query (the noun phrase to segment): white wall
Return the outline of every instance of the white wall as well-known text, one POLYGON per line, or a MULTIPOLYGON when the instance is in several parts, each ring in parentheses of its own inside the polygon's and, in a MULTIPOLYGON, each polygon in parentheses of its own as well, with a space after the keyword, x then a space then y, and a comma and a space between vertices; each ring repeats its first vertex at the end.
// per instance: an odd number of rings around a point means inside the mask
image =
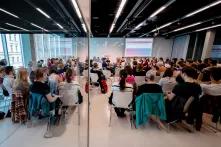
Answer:
POLYGON ((120 57, 124 56, 125 44, 125 39, 123 38, 91 38, 90 41, 90 58, 97 57, 108 57, 113 61, 117 60, 116 59, 116 57, 120 57))
POLYGON ((174 38, 174 42, 172 56, 174 58, 181 58, 186 59, 187 52, 189 43, 190 37, 189 35, 183 35, 185 36, 181 36, 174 38))
POLYGON ((153 57, 157 57, 170 58, 172 50, 173 40, 174 39, 166 39, 162 37, 158 37, 154 38, 153 46, 152 55, 153 57))
MULTIPOLYGON (((185 58, 187 52, 189 40, 189 36, 180 36, 182 37, 177 37, 173 39, 166 39, 162 37, 158 37, 154 38, 153 45, 152 55, 153 57, 157 57, 170 58, 172 53, 172 57, 181 58, 185 58), (173 46, 173 42, 174 40, 174 44, 173 46), (173 54, 172 52, 173 49, 173 54)), ((123 38, 91 38, 90 41, 90 58, 93 58, 94 56, 99 57, 109 56, 114 62, 116 58, 116 57, 120 57, 124 56, 125 46, 125 39, 123 38)))

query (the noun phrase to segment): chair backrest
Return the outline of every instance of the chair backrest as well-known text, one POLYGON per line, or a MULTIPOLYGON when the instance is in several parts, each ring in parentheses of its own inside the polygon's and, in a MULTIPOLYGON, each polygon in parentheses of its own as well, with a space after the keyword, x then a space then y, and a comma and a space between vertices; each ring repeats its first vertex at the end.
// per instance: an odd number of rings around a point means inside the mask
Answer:
POLYGON ((194 97, 192 96, 189 98, 188 99, 185 104, 184 107, 183 112, 186 113, 187 113, 190 107, 190 106, 194 100, 194 97))
POLYGON ((133 96, 133 89, 131 88, 126 88, 126 89, 122 91, 118 89, 114 90, 113 91, 113 97, 112 102, 115 107, 122 108, 128 108, 130 103, 132 102, 133 96))
POLYGON ((145 81, 145 76, 136 76, 135 79, 137 85, 142 85, 145 81))
POLYGON ((67 85, 67 83, 61 86, 59 86, 59 95, 63 96, 60 99, 62 102, 64 106, 72 106, 78 104, 78 92, 80 88, 80 85, 76 84, 69 83, 67 85))
POLYGON ((111 72, 108 70, 103 70, 103 73, 106 79, 110 78, 111 76, 111 72))
POLYGON ((90 77, 92 82, 97 82, 98 78, 98 77, 97 73, 90 73, 90 77))
POLYGON ((50 110, 54 108, 55 107, 54 103, 49 103, 45 97, 44 95, 36 93, 30 93, 29 102, 29 112, 31 116, 36 116, 40 114, 41 112, 41 115, 45 116, 49 115, 50 110))
POLYGON ((161 77, 162 76, 156 76, 155 78, 155 82, 159 83, 158 82, 160 81, 161 77))

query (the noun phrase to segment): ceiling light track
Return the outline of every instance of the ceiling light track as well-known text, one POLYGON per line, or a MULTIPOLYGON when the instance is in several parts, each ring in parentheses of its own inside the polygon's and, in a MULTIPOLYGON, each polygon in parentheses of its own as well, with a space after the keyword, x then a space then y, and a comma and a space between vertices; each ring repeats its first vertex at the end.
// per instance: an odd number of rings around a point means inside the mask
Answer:
POLYGON ((0 8, 0 12, 1 11, 7 14, 19 19, 20 18, 16 15, 4 9, 0 8))
POLYGON ((212 25, 212 26, 199 29, 195 30, 195 32, 198 32, 206 30, 215 28, 220 27, 221 27, 221 24, 216 24, 218 25, 212 25))
POLYGON ((6 25, 19 29, 26 31, 30 31, 28 30, 23 28, 12 24, 10 23, 5 23, 6 25))
POLYGON ((0 30, 9 31, 10 31, 10 30, 0 27, 0 30))
POLYGON ((163 28, 167 27, 175 23, 180 21, 181 20, 185 18, 190 17, 206 10, 215 6, 219 4, 221 4, 221 0, 217 0, 219 1, 216 1, 210 4, 203 7, 192 12, 187 14, 184 16, 175 20, 160 26, 159 28, 155 29, 151 30, 153 31, 147 32, 146 34, 139 36, 142 37, 149 34, 150 33, 157 31, 158 31, 163 28), (168 24, 170 25, 167 25, 168 24))
POLYGON ((165 4, 158 9, 154 12, 146 19, 140 23, 131 31, 127 34, 127 35, 133 32, 135 31, 133 30, 136 30, 140 28, 145 22, 151 19, 163 11, 177 0, 171 0, 165 4))
POLYGON ((87 33, 87 28, 85 24, 84 17, 83 19, 82 14, 78 4, 76 0, 71 0, 73 5, 75 9, 75 11, 77 14, 81 22, 83 30, 87 33))
POLYGON ((111 34, 114 28, 118 18, 119 18, 119 17, 121 13, 124 8, 125 4, 126 4, 127 0, 121 0, 121 2, 116 14, 113 22, 109 31, 109 35, 108 36, 111 34))
MULTIPOLYGON (((144 0, 138 0, 137 2, 130 12, 124 20, 123 22, 116 32, 119 32, 123 26, 124 26, 127 21, 128 23, 128 20, 137 9, 143 1, 144 0)), ((153 0, 151 0, 151 1, 152 1, 153 0)))

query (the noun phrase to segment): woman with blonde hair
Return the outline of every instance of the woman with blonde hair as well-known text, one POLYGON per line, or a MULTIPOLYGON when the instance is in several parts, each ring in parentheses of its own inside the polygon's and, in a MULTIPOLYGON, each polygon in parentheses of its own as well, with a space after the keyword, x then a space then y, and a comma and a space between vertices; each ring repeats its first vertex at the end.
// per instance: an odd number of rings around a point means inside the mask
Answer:
POLYGON ((12 121, 15 122, 19 122, 23 123, 26 122, 27 118, 28 101, 29 91, 28 73, 28 71, 24 68, 20 68, 17 73, 15 82, 13 88, 12 107, 11 105, 12 121))

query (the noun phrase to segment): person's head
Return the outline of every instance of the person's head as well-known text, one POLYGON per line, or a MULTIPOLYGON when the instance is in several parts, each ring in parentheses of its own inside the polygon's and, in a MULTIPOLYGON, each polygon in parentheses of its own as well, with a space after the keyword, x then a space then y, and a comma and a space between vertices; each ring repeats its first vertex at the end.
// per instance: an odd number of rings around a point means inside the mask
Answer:
POLYGON ((221 68, 219 67, 214 67, 210 70, 211 72, 210 73, 210 77, 211 81, 220 81, 221 79, 221 68))
POLYGON ((186 61, 186 65, 189 66, 193 63, 193 60, 191 59, 187 59, 186 61))
POLYGON ((197 73, 197 72, 194 68, 190 67, 184 67, 182 70, 182 74, 181 75, 184 80, 189 79, 197 79, 198 74, 197 73))
POLYGON ((211 66, 217 66, 217 60, 211 60, 211 66))
POLYGON ((8 75, 13 75, 13 66, 6 66, 5 69, 5 74, 8 75))
POLYGON ((0 66, 6 66, 7 64, 7 60, 6 59, 2 59, 1 61, 0 59, 0 66))
POLYGON ((25 82, 28 83, 28 73, 26 69, 25 68, 22 68, 18 69, 18 71, 16 77, 16 82, 17 84, 21 82, 25 82))
POLYGON ((145 78, 145 81, 150 82, 154 82, 155 80, 155 75, 151 73, 149 74, 147 74, 145 78))
POLYGON ((184 83, 185 82, 181 75, 179 74, 176 78, 176 82, 180 84, 180 83, 184 83))
POLYGON ((133 68, 132 70, 131 66, 127 65, 126 67, 125 65, 125 71, 126 71, 128 75, 132 75, 133 73, 133 68))
POLYGON ((124 90, 126 86, 126 82, 127 74, 126 69, 125 71, 124 69, 120 71, 120 80, 119 84, 120 86, 120 90, 124 90))
POLYGON ((57 69, 56 66, 52 66, 51 68, 50 66, 49 72, 50 76, 52 74, 56 74, 57 73, 57 69))
POLYGON ((94 63, 93 66, 93 68, 98 68, 98 63, 94 63))
POLYGON ((73 78, 73 72, 71 68, 68 68, 66 71, 65 75, 66 81, 67 83, 71 83, 73 78))
POLYGON ((173 70, 171 68, 167 68, 165 72, 164 73, 163 77, 172 77, 173 75, 173 70))
POLYGON ((39 81, 43 81, 44 79, 44 73, 42 68, 38 68, 35 73, 36 80, 39 81))
POLYGON ((200 64, 202 63, 202 60, 201 59, 197 59, 197 63, 200 64))

